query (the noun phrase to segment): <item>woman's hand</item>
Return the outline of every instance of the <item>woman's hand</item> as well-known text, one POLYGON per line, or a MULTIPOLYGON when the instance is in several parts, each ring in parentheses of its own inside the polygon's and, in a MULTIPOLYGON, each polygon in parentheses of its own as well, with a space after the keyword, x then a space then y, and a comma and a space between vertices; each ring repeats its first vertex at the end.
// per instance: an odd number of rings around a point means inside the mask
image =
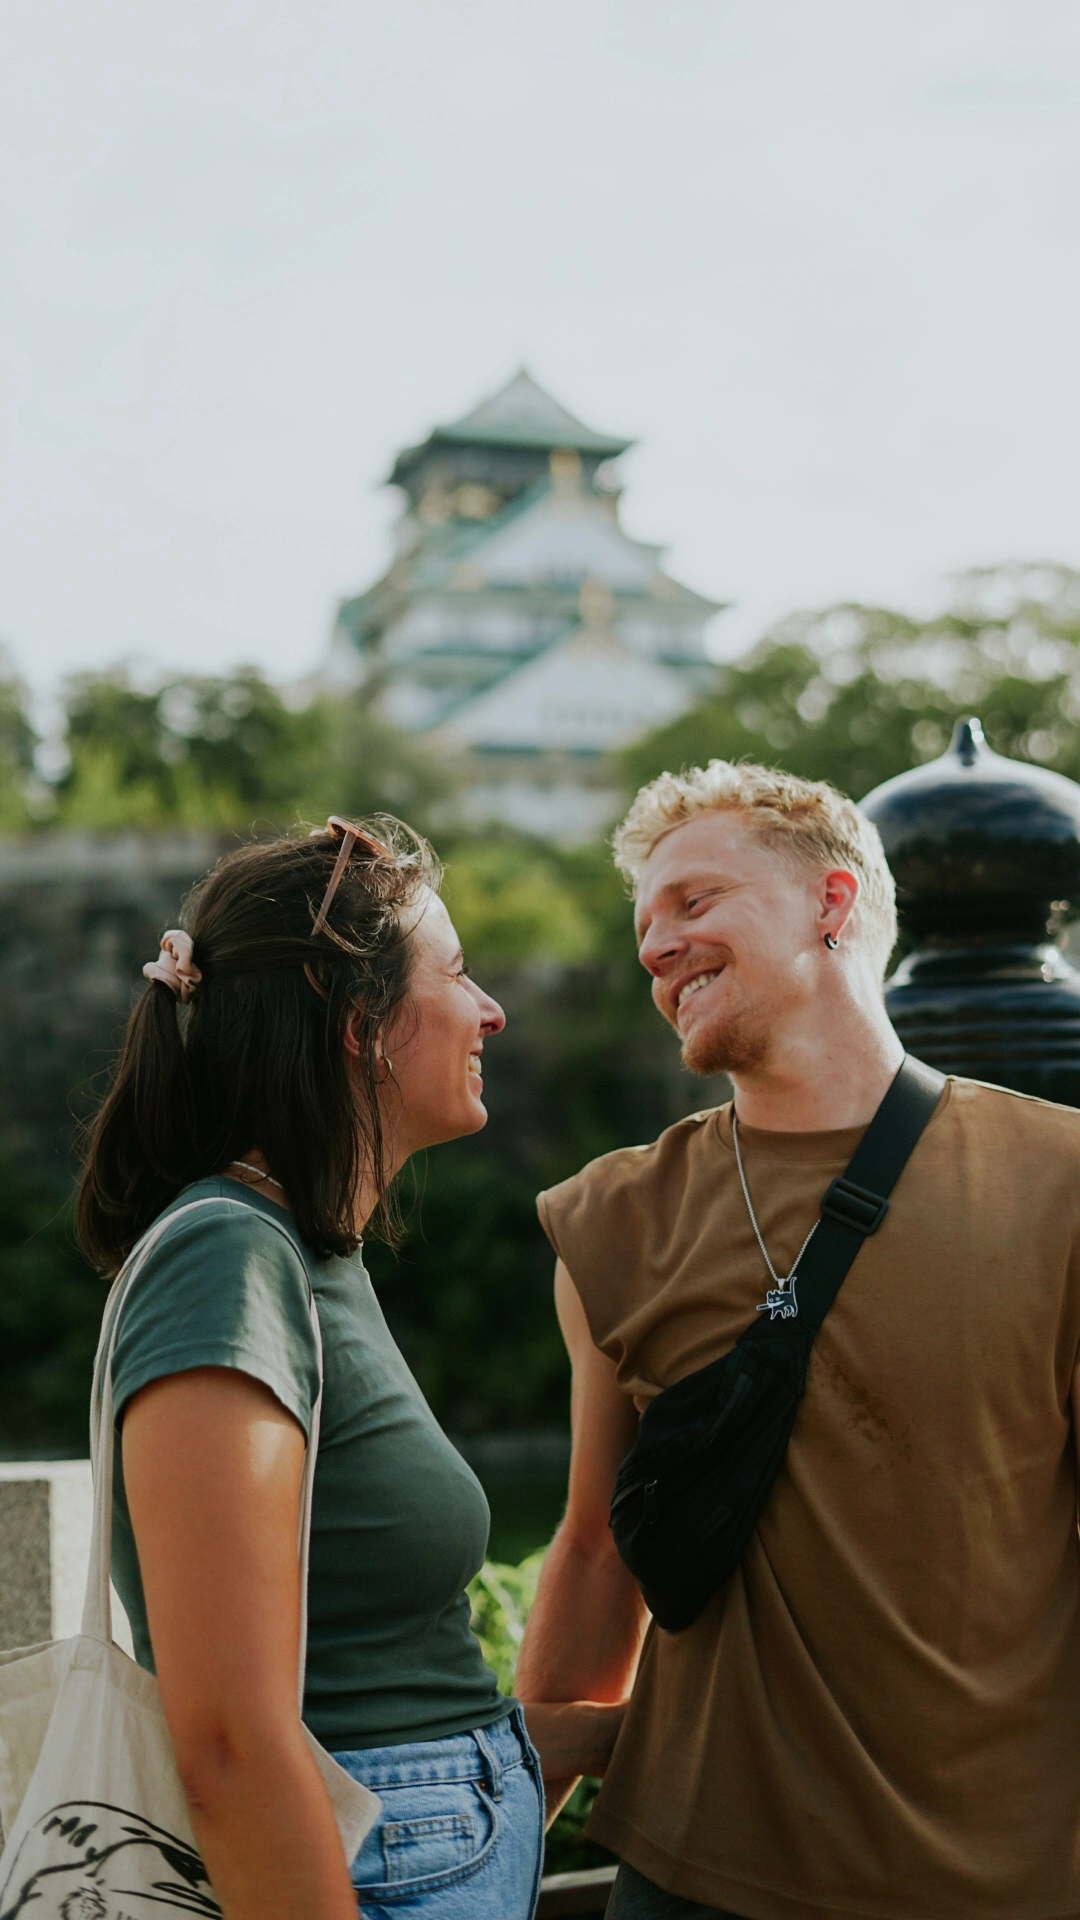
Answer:
POLYGON ((357 1903, 332 1807, 302 1732, 297 1700, 300 1612, 297 1541, 305 1435, 268 1388, 242 1372, 202 1367, 155 1381, 133 1396, 121 1430, 123 1470, 162 1699, 196 1839, 226 1920, 357 1920, 357 1903))

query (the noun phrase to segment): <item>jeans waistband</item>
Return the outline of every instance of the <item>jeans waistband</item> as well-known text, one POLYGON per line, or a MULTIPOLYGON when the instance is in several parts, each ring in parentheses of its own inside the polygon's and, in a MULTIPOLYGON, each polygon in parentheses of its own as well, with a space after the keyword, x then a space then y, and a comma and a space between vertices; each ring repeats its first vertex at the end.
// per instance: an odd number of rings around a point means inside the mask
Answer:
POLYGON ((333 1757, 352 1775, 375 1792, 398 1785, 473 1780, 484 1781, 494 1799, 501 1798, 503 1773, 517 1765, 535 1765, 534 1752, 528 1740, 520 1707, 515 1707, 491 1725, 439 1739, 337 1754, 333 1757))

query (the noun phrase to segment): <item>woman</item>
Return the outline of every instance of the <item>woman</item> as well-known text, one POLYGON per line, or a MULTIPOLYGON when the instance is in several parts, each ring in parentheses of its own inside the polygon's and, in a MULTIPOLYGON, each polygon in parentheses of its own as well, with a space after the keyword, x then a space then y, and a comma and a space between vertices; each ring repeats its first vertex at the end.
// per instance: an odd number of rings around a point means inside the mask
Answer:
MULTIPOLYGON (((480 1485, 438 1427, 388 1333, 360 1259, 361 1234, 411 1153, 484 1126, 482 1047, 504 1027, 503 1011, 468 977, 429 846, 397 822, 380 822, 381 839, 335 818, 321 834, 244 847, 224 858, 190 898, 187 933, 169 932, 129 1025, 115 1079, 91 1132, 77 1218, 84 1250, 111 1273, 154 1219, 194 1199, 214 1201, 165 1229, 123 1306, 112 1371, 120 1444, 115 1492, 114 1573, 142 1664, 155 1669, 197 1840, 226 1920, 353 1920, 393 1913, 400 1920, 527 1920, 535 1904, 543 1816, 538 1764, 518 1708, 499 1693, 471 1632, 465 1587, 485 1556, 488 1516, 480 1485), (304 1444, 320 1378, 308 1290, 314 1291, 323 1345, 324 1392, 314 1488, 304 1722, 347 1770, 380 1795, 383 1814, 350 1868, 295 1703, 300 1617, 297 1540, 304 1444)), ((615 1725, 611 1710, 537 1710, 556 1776, 596 1767, 615 1725)))

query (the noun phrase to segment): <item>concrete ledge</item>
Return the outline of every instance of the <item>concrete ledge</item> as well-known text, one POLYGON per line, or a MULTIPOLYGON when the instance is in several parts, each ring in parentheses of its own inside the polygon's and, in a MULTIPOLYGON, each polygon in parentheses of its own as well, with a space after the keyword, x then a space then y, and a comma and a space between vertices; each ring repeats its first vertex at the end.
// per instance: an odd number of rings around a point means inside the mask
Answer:
POLYGON ((38 889, 43 881, 84 883, 115 879, 126 885, 148 878, 180 879, 187 885, 193 876, 208 869, 228 844, 235 844, 235 836, 196 831, 168 830, 155 833, 132 830, 98 833, 68 829, 54 829, 17 838, 0 837, 0 886, 25 884, 38 889))
MULTIPOLYGON (((79 1631, 87 1576, 92 1520, 92 1480, 89 1460, 30 1462, 0 1462, 0 1651, 73 1636, 79 1631)), ((114 1593, 114 1638, 128 1653, 132 1651, 130 1628, 120 1603, 114 1593)))

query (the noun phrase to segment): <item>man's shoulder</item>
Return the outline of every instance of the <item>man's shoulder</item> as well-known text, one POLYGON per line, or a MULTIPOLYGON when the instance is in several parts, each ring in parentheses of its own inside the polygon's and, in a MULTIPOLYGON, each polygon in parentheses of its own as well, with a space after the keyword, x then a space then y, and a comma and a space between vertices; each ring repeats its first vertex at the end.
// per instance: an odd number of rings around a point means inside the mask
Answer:
POLYGON ((553 1221, 583 1205, 614 1210, 630 1205, 643 1204, 661 1187, 684 1182, 699 1156, 714 1153, 723 1106, 696 1111, 669 1126, 652 1142, 615 1149, 592 1160, 572 1176, 540 1194, 537 1202, 542 1221, 550 1233, 553 1221))
POLYGON ((1025 1138, 1040 1151, 1057 1142, 1063 1151, 1073 1153, 1080 1151, 1080 1109, 1030 1094, 961 1076, 950 1075, 947 1112, 958 1124, 975 1129, 983 1128, 997 1136, 1004 1130, 1022 1142, 1025 1138))
POLYGON ((1074 1221, 1073 1231, 1080 1233, 1080 1110, 1022 1092, 960 1076, 949 1076, 946 1093, 913 1156, 911 1188, 927 1180, 932 1188, 963 1192, 994 1193, 1001 1205, 1022 1206, 1033 1227, 1036 1218, 1074 1221))
POLYGON ((717 1107, 687 1115, 667 1128, 653 1141, 613 1150, 592 1160, 552 1192, 584 1185, 592 1189, 637 1186, 659 1169, 686 1159, 710 1143, 723 1108, 717 1107))

